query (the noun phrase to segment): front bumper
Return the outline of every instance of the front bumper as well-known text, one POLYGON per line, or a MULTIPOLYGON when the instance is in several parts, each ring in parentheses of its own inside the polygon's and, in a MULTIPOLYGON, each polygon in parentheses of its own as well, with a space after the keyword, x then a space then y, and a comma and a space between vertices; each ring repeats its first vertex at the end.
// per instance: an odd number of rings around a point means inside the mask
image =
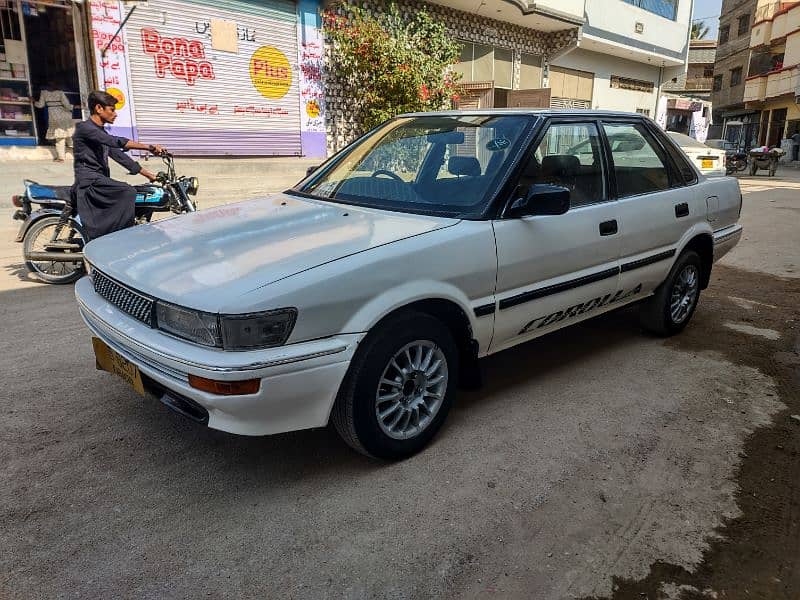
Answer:
POLYGON ((206 420, 202 412, 207 410, 207 425, 212 428, 241 435, 266 435, 326 425, 337 393, 362 334, 349 334, 263 350, 236 352, 198 346, 150 328, 119 310, 96 293, 89 277, 84 277, 75 285, 75 292, 82 318, 94 335, 139 368, 145 379, 146 389, 172 408, 200 422, 206 420), (231 381, 261 378, 259 393, 249 395, 221 396, 193 389, 188 382, 188 374, 223 381, 231 381))

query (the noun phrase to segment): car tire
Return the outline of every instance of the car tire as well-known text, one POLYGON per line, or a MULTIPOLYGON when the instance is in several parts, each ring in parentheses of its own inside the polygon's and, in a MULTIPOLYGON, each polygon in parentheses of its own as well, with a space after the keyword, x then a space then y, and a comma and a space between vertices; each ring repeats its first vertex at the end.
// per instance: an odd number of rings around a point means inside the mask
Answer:
POLYGON ((640 321, 643 328, 652 333, 662 336, 668 336, 676 334, 683 330, 691 319, 699 301, 702 270, 702 263, 698 254, 692 250, 685 250, 677 259, 665 281, 656 289, 655 294, 643 303, 640 312, 640 321))
POLYGON ((410 456, 421 450, 434 436, 443 423, 453 403, 458 379, 458 349, 450 331, 441 321, 430 315, 409 310, 390 317, 367 335, 358 348, 337 396, 331 415, 334 427, 345 442, 358 452, 380 459, 397 460, 410 456))

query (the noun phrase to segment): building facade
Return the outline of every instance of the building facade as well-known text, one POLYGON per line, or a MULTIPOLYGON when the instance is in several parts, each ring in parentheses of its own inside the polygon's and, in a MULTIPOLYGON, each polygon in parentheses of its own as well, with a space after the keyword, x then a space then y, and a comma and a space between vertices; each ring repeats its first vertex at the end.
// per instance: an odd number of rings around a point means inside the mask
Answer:
POLYGON ((750 36, 755 19, 758 0, 723 0, 721 12, 712 91, 712 102, 714 109, 714 121, 722 130, 717 134, 746 148, 754 146, 757 142, 760 111, 751 107, 746 107, 744 100, 745 80, 749 73, 751 51, 750 36))
MULTIPOLYGON (((584 18, 584 0, 545 0, 534 5, 522 0, 485 0, 478 5, 467 4, 461 0, 438 0, 431 2, 416 0, 401 0, 397 5, 402 16, 410 19, 414 13, 424 10, 446 25, 449 34, 461 44, 461 61, 454 68, 460 73, 463 92, 457 106, 462 109, 516 106, 529 106, 532 99, 540 103, 542 95, 524 95, 525 91, 540 90, 545 86, 545 70, 550 59, 576 46, 584 18)), ((326 86, 328 146, 331 153, 340 149, 359 135, 361 130, 345 85, 340 81, 335 72, 329 71, 326 77, 326 86)), ((388 11, 389 2, 382 0, 364 0, 357 4, 375 14, 388 11)), ((335 8, 339 16, 348 17, 346 4, 335 8)))
MULTIPOLYGON (((46 112, 36 110, 33 103, 42 88, 51 84, 66 91, 73 104, 84 106, 91 89, 104 89, 117 98, 117 119, 110 131, 128 138, 162 142, 179 155, 292 156, 324 157, 327 153, 323 80, 323 45, 317 0, 150 0, 145 3, 102 0, 75 2, 68 0, 7 0, 0 2, 3 33, 0 44, 0 145, 35 145, 45 143, 46 112)), ((89 116, 85 110, 73 113, 75 120, 89 116)))
POLYGON ((712 104, 711 100, 716 46, 716 40, 690 40, 687 70, 665 84, 663 88, 667 103, 666 129, 691 136, 701 141, 705 141, 712 122, 712 104))
POLYGON ((800 130, 800 2, 763 2, 759 0, 750 38, 750 47, 752 51, 749 76, 746 80, 743 97, 746 107, 760 111, 760 125, 758 135, 758 144, 790 146, 785 140, 800 130))
POLYGON ((637 112, 656 117, 665 83, 685 73, 692 6, 691 0, 586 0, 585 17, 580 39, 575 49, 556 58, 550 65, 550 73, 562 68, 578 70, 592 77, 591 96, 588 105, 593 108, 637 112))

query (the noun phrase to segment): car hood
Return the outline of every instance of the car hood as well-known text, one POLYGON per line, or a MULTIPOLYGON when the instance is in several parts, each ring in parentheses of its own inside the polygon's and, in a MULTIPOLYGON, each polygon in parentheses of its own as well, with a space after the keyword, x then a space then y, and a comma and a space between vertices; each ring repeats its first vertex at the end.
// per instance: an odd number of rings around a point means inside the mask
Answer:
POLYGON ((215 312, 240 295, 311 268, 380 246, 456 224, 456 219, 409 214, 340 205, 283 194, 227 205, 135 227, 104 236, 86 245, 85 257, 98 269, 130 287, 155 297, 188 307, 215 312))

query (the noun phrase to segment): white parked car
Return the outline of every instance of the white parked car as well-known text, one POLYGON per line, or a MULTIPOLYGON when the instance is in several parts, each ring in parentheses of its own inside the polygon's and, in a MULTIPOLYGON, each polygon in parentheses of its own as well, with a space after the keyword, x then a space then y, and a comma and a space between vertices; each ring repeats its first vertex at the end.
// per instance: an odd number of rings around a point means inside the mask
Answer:
POLYGON ((667 135, 675 141, 693 162, 700 172, 707 176, 726 175, 726 152, 725 148, 711 147, 689 136, 675 132, 667 132, 667 135))
POLYGON ((392 460, 418 451, 434 436, 451 408, 458 384, 475 382, 480 358, 630 303, 640 302, 643 326, 660 335, 676 334, 687 325, 709 280, 713 262, 739 242, 741 197, 737 181, 727 177, 706 179, 653 122, 638 115, 592 111, 563 112, 498 110, 415 114, 396 117, 342 151, 290 191, 140 226, 92 241, 84 250, 91 273, 75 285, 80 311, 92 333, 98 363, 175 410, 210 427, 237 434, 262 435, 333 424, 348 444, 363 453, 392 460))

